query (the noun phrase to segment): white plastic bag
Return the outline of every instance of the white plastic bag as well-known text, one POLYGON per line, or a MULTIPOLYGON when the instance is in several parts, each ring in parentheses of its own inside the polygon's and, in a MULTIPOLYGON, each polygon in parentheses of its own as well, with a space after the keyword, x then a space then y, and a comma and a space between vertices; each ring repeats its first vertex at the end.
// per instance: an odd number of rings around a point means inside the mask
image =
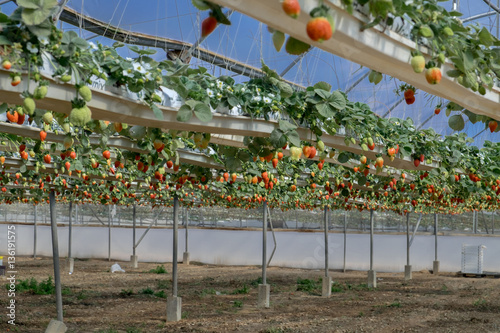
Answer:
POLYGON ((116 263, 111 266, 111 273, 118 272, 125 272, 120 266, 118 263, 116 263))

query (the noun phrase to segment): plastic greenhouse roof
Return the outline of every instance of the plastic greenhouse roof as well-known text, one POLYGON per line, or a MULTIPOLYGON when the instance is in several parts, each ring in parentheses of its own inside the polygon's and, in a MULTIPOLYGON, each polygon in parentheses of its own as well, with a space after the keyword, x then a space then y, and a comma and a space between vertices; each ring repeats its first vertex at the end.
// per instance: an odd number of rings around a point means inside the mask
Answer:
MULTIPOLYGON (((322 81, 328 82, 336 89, 347 91, 351 100, 367 103, 376 114, 385 117, 412 118, 417 127, 432 128, 438 133, 444 135, 452 134, 453 130, 448 126, 448 119, 443 112, 434 116, 434 109, 437 104, 447 102, 418 90, 414 105, 406 105, 394 91, 401 82, 387 75, 379 85, 370 84, 366 74, 371 70, 317 48, 313 48, 282 76, 287 80, 306 86, 322 81)), ((197 10, 189 0, 110 0, 106 1, 90 0, 69 0, 67 6, 77 12, 122 29, 194 44, 199 39, 201 21, 209 14, 197 10)), ((220 25, 214 32, 201 42, 200 47, 257 68, 261 67, 261 59, 271 68, 281 74, 298 58, 283 51, 277 53, 272 44, 271 35, 264 24, 235 11, 230 14, 231 26, 220 25)), ((454 2, 458 2, 458 11, 463 13, 462 19, 493 11, 484 0, 457 0, 439 3, 450 11, 454 2)), ((482 146, 485 140, 496 142, 500 141, 500 132, 494 133, 487 132, 483 123, 472 124, 467 121, 464 131, 473 138, 476 146, 482 146)), ((78 27, 65 23, 61 23, 64 30, 74 30, 89 41, 112 45, 112 40, 85 30, 83 25, 78 27)), ((248 78, 193 57, 190 65, 207 67, 213 75, 231 75, 238 81, 244 81, 248 78)), ((466 24, 479 24, 485 27, 494 35, 498 37, 498 29, 497 15, 490 15, 485 17, 467 22, 466 24)), ((160 50, 153 57, 158 60, 166 59, 166 53, 160 50)), ((134 53, 122 47, 122 56, 134 57, 134 53)), ((2 5, 2 11, 9 12, 9 7, 14 8, 14 4, 2 5)), ((498 0, 491 0, 497 6, 498 0)))

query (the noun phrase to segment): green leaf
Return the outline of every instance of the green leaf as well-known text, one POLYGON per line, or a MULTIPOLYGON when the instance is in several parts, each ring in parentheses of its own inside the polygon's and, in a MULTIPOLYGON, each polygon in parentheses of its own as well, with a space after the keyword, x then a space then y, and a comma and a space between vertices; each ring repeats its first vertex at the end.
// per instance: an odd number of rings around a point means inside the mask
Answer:
POLYGON ((193 111, 194 109, 199 102, 198 102, 194 100, 187 100, 186 102, 185 100, 185 105, 189 106, 193 111))
POLYGON ((300 147, 301 145, 300 138, 298 134, 294 129, 293 131, 289 131, 286 135, 288 139, 289 142, 293 145, 297 147, 300 147))
POLYGON ((236 97, 232 96, 229 96, 227 99, 228 104, 233 107, 237 106, 239 105, 239 101, 236 97))
POLYGON ((298 127, 294 125, 287 121, 281 120, 279 122, 279 127, 282 132, 285 133, 289 131, 294 130, 298 127))
POLYGON ((0 45, 10 45, 12 44, 10 40, 5 36, 4 35, 0 35, 0 45))
POLYGON ((449 70, 445 73, 449 76, 454 78, 458 77, 463 74, 460 70, 452 69, 454 70, 449 70))
POLYGON ((329 98, 331 94, 328 91, 320 89, 314 89, 314 92, 319 96, 324 99, 328 99, 329 98))
POLYGON ((342 94, 342 93, 337 90, 338 91, 333 91, 331 95, 328 100, 328 101, 330 105, 338 110, 341 110, 345 108, 347 104, 346 101, 345 97, 342 94))
POLYGON ((464 119, 463 119, 462 115, 454 115, 450 117, 448 123, 450 127, 451 128, 456 131, 460 131, 464 129, 465 125, 464 119))
POLYGON ((459 17, 463 15, 461 12, 455 11, 451 11, 447 13, 451 16, 458 17, 459 17))
POLYGON ((286 138, 284 135, 283 131, 279 129, 275 129, 271 132, 270 139, 271 143, 275 148, 279 148, 283 147, 286 143, 286 138))
POLYGON ((201 102, 199 102, 195 105, 194 110, 194 112, 196 116, 200 121, 205 122, 211 121, 213 116, 209 107, 205 104, 201 102))
POLYGON ((22 0, 20 4, 18 0, 18 4, 19 6, 23 7, 22 14, 22 19, 25 24, 29 26, 32 25, 38 25, 44 21, 52 14, 53 10, 58 3, 57 0, 22 0))
POLYGON ((192 110, 189 106, 185 105, 184 105, 179 108, 179 110, 176 119, 181 122, 186 122, 190 120, 192 116, 193 111, 192 110))
POLYGON ((26 164, 22 164, 24 165, 21 165, 20 170, 21 173, 25 173, 27 170, 26 164))
POLYGON ((315 89, 319 89, 324 90, 328 92, 332 89, 332 86, 325 82, 321 81, 317 83, 312 87, 315 89))
POLYGON ((473 124, 477 123, 478 119, 477 115, 468 110, 465 110, 464 113, 469 119, 472 124, 473 124))
POLYGON ((320 103, 315 105, 315 108, 318 110, 319 114, 326 118, 331 118, 335 116, 335 112, 333 108, 331 107, 329 103, 320 103))
POLYGON ((346 153, 342 152, 341 152, 338 157, 338 161, 341 163, 347 163, 349 161, 349 157, 346 153))
POLYGON ((28 28, 32 33, 38 37, 46 37, 50 36, 52 29, 52 23, 50 18, 49 18, 45 20, 45 21, 38 25, 28 26, 28 28))
POLYGON ((153 111, 157 119, 162 120, 164 120, 163 112, 154 104, 151 104, 151 108, 153 111))
POLYGON ((0 113, 4 113, 6 112, 8 108, 8 104, 6 103, 2 103, 0 106, 0 113))
POLYGON ((479 33, 478 35, 480 42, 484 45, 488 47, 492 45, 495 40, 495 39, 488 30, 484 27, 483 27, 479 33))

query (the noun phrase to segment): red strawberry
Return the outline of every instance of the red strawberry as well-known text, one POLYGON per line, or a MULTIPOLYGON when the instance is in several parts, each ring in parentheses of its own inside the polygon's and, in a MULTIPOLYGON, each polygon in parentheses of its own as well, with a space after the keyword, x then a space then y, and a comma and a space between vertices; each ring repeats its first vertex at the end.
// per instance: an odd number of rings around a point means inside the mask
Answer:
POLYGON ((72 159, 76 159, 76 152, 75 151, 71 151, 69 155, 70 158, 72 159))
POLYGON ((2 67, 7 70, 9 70, 10 69, 12 65, 10 61, 8 60, 4 60, 2 63, 2 67))
POLYGON ((51 162, 51 156, 48 154, 47 153, 44 157, 44 162, 48 164, 51 162))
POLYGON ((71 163, 67 161, 66 163, 65 161, 65 167, 68 171, 70 169, 71 165, 71 163))
POLYGON ((169 160, 168 162, 167 160, 167 166, 168 168, 172 168, 173 166, 173 162, 169 160))
POLYGON ((285 13, 293 18, 297 18, 299 16, 300 12, 300 5, 298 1, 299 0, 284 0, 282 4, 282 7, 285 13))
POLYGON ((17 75, 13 77, 11 83, 12 86, 17 86, 21 81, 21 80, 20 76, 17 76, 17 75))
POLYGON ((408 98, 405 98, 406 103, 409 105, 413 104, 415 101, 415 96, 412 96, 408 98))
POLYGON ((317 17, 311 19, 306 26, 306 30, 309 37, 312 41, 322 42, 330 39, 333 33, 332 27, 329 21, 324 17, 317 17))
POLYGON ((39 132, 40 139, 42 142, 46 140, 45 139, 47 136, 47 132, 46 132, 42 130, 42 131, 39 132))
POLYGON ((425 159, 425 158, 424 154, 421 154, 420 157, 420 162, 422 162, 423 163, 425 159))
POLYGON ((12 112, 14 113, 7 112, 7 118, 10 122, 15 123, 17 123, 19 118, 18 112, 16 111, 12 112))
POLYGON ((436 108, 434 111, 434 112, 437 116, 440 112, 442 110, 440 108, 436 108))
POLYGON ((413 97, 415 92, 414 91, 413 89, 407 89, 404 93, 404 98, 407 99, 413 97))
POLYGON ((278 164, 278 160, 279 162, 278 158, 273 158, 272 161, 273 168, 276 168, 278 164))
POLYGON ((420 164, 420 159, 414 159, 414 163, 415 167, 418 167, 420 164))
POLYGON ((211 16, 209 16, 209 17, 203 20, 201 27, 201 35, 204 39, 206 37, 214 31, 218 23, 215 17, 211 16))
POLYGON ((426 79, 429 84, 437 84, 441 81, 442 75, 441 71, 440 69, 436 67, 431 67, 433 68, 428 68, 425 73, 425 75, 426 79))
POLYGON ((102 154, 105 159, 110 159, 110 152, 109 150, 105 150, 102 154))
POLYGON ((23 116, 19 115, 18 114, 18 119, 17 124, 21 125, 24 124, 25 119, 26 115, 26 114, 21 115, 23 116))
POLYGON ((493 133, 496 129, 498 125, 497 121, 493 120, 491 120, 488 124, 488 126, 491 132, 493 133))

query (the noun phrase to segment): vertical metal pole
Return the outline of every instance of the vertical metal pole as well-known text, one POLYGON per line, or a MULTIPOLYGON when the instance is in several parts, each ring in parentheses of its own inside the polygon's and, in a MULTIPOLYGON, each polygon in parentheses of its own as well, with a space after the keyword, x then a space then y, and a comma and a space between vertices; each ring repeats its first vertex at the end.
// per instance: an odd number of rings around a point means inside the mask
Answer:
POLYGON ((112 260, 111 259, 111 205, 108 205, 108 261, 112 260))
POLYGON ((325 277, 328 277, 329 266, 328 247, 329 246, 328 241, 328 206, 325 205, 324 210, 324 228, 325 248, 325 277))
POLYGON ((133 256, 137 255, 136 254, 136 206, 134 203, 133 208, 133 256))
POLYGON ((435 261, 439 260, 438 259, 438 216, 436 212, 434 215, 434 225, 435 243, 435 261))
POLYGON ((75 204, 75 222, 78 223, 79 223, 78 221, 79 217, 78 210, 78 204, 75 204))
POLYGON ((407 248, 407 264, 409 267, 410 263, 410 238, 409 225, 410 217, 409 212, 407 212, 406 217, 406 228, 407 248))
POLYGON ((178 285, 177 278, 177 260, 178 228, 178 214, 179 204, 178 197, 174 196, 173 219, 173 248, 172 271, 172 296, 177 297, 177 283, 178 285))
POLYGON ((72 202, 70 202, 69 205, 69 222, 68 239, 68 258, 72 258, 72 202))
POLYGON ((37 248, 37 205, 35 205, 34 208, 34 248, 33 257, 36 258, 37 248))
POLYGON ((345 209, 344 214, 344 242, 343 259, 343 271, 345 274, 346 270, 346 241, 347 223, 347 212, 345 209))
POLYGON ((374 222, 373 215, 373 211, 371 208, 370 213, 370 269, 372 272, 373 268, 373 236, 374 222))
POLYGON ((189 219, 188 210, 186 206, 185 211, 185 252, 188 252, 188 227, 189 219))
POLYGON ((262 259, 262 284, 265 285, 267 284, 266 277, 267 255, 267 200, 264 200, 263 207, 263 238, 262 259))
POLYGON ((54 190, 51 190, 49 197, 49 203, 51 224, 52 242, 53 256, 54 274, 54 278, 56 297, 57 320, 63 323, 62 293, 61 292, 60 269, 59 258, 58 240, 57 227, 55 207, 55 197, 54 190))

